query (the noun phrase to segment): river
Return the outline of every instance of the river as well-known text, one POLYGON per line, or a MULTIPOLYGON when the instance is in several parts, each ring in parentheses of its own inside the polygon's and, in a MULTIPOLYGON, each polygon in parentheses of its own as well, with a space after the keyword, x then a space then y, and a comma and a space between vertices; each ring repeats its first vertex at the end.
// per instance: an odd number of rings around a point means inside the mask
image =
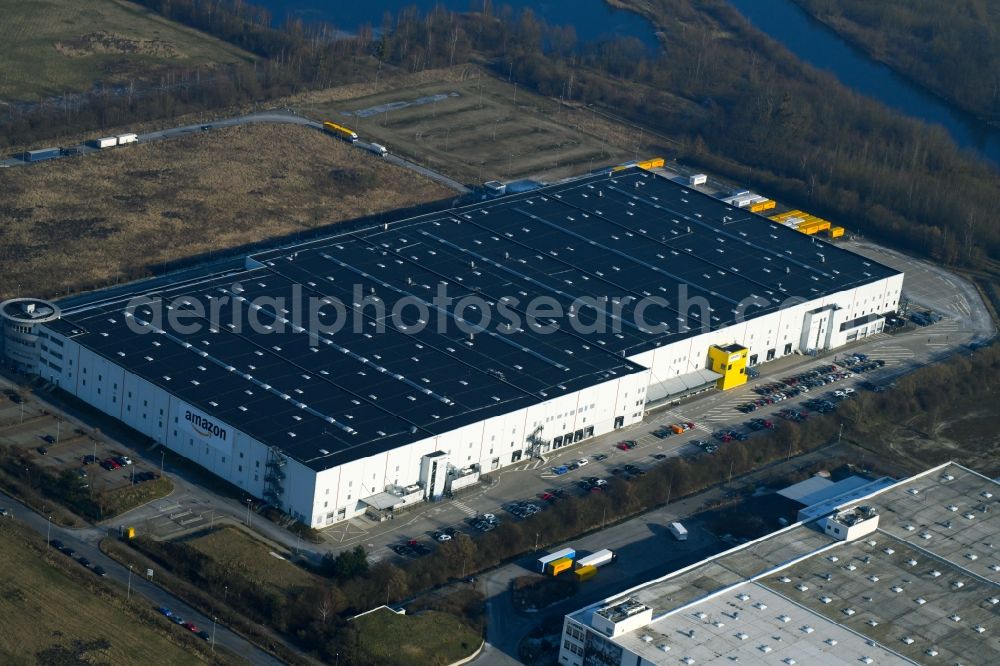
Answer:
POLYGON ((845 85, 909 116, 944 127, 961 147, 973 150, 995 164, 1000 164, 1000 128, 993 127, 969 114, 956 108, 897 74, 841 38, 823 24, 816 21, 791 0, 728 0, 756 27, 780 43, 805 62, 832 73, 845 85))

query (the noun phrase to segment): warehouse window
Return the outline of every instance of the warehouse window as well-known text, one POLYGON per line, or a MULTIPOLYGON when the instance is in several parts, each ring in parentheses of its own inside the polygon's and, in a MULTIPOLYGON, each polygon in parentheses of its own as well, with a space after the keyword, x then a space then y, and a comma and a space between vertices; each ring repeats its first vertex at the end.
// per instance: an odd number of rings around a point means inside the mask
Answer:
POLYGON ((242 465, 239 465, 238 467, 238 471, 241 472, 242 472, 242 465))

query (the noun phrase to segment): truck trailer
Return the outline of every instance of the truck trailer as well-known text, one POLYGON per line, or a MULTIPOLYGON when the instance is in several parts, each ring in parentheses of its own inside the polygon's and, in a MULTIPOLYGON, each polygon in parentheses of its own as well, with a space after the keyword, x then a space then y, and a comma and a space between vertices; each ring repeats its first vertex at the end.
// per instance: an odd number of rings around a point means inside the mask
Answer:
POLYGON ((99 149, 103 149, 116 146, 118 143, 118 139, 115 135, 110 137, 104 137, 92 140, 88 142, 91 146, 99 149))
POLYGON ((542 557, 537 560, 539 573, 546 573, 547 565, 553 561, 565 558, 571 561, 575 558, 576 553, 573 548, 565 548, 558 551, 542 557))
POLYGON ((547 563, 546 569, 547 573, 553 576, 557 576, 563 572, 572 569, 573 561, 570 557, 563 557, 547 563))
POLYGON ((323 126, 324 130, 342 139, 353 143, 357 141, 359 137, 353 130, 335 123, 328 121, 324 121, 323 126))
POLYGON ((604 549, 581 558, 576 563, 576 567, 580 569, 588 566, 599 567, 611 562, 615 557, 614 551, 608 549, 604 549))
POLYGON ((677 522, 670 523, 669 529, 672 535, 679 541, 686 541, 688 537, 688 531, 681 523, 677 522))
POLYGON ((45 148, 42 149, 27 151, 22 154, 22 159, 26 162, 38 162, 59 157, 62 154, 60 148, 45 148))

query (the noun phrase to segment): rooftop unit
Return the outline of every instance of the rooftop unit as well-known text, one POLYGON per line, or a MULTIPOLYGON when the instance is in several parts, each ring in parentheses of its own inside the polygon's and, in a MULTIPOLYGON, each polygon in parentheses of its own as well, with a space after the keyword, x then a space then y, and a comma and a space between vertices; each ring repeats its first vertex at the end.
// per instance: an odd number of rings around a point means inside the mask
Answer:
POLYGON ((853 540, 873 532, 878 528, 879 515, 873 506, 861 505, 831 515, 819 521, 819 525, 826 534, 838 539, 846 541, 853 540))
POLYGON ((592 628, 610 637, 616 637, 650 623, 652 619, 652 609, 633 598, 629 597, 622 601, 606 606, 594 611, 591 622, 592 628))

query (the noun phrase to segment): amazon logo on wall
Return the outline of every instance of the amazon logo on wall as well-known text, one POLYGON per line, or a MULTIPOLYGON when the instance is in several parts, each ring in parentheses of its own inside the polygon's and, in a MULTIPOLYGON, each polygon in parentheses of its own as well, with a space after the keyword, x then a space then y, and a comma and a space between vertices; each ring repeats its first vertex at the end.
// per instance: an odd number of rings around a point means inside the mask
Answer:
POLYGON ((233 432, 230 427, 212 418, 182 402, 179 408, 179 422, 185 431, 200 440, 222 451, 227 452, 231 450, 231 444, 233 437, 233 432))

